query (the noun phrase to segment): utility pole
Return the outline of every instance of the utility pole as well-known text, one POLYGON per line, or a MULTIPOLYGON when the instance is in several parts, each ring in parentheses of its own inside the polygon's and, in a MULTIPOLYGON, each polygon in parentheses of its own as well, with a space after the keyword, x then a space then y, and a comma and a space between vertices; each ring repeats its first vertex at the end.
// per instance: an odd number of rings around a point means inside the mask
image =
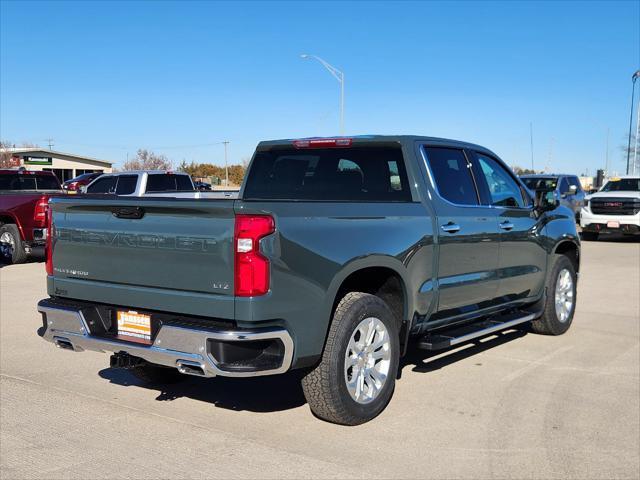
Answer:
POLYGON ((638 103, 637 113, 636 130, 634 150, 633 159, 633 172, 632 172, 635 176, 636 172, 637 159, 638 145, 638 138, 640 134, 640 100, 638 103))
POLYGON ((227 141, 223 141, 224 147, 225 168, 225 187, 227 187, 228 189, 229 183, 228 169, 227 150, 227 145, 231 142, 227 141))
POLYGON ((610 128, 607 128, 606 143, 605 167, 605 172, 607 176, 609 173, 609 140, 610 128))
POLYGON ((47 138, 46 140, 48 143, 49 150, 51 150, 54 144, 53 145, 53 140, 55 139, 51 138, 47 138))
POLYGON ((530 122, 530 140, 531 160, 531 168, 534 173, 535 173, 534 167, 534 163, 533 144, 533 137, 532 122, 530 122))
POLYGON ((629 131, 628 140, 626 168, 626 173, 629 174, 630 172, 630 164, 631 142, 632 127, 633 117, 634 101, 635 83, 638 77, 640 79, 640 70, 637 70, 632 76, 632 89, 631 104, 629 122, 629 131))

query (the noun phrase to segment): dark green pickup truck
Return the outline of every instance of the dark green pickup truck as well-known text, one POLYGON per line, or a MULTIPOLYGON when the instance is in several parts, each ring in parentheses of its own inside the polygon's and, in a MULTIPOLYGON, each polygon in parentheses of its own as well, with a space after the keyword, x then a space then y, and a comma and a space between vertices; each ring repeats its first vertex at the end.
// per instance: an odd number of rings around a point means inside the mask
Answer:
POLYGON ((260 142, 238 199, 133 198, 77 196, 51 199, 47 263, 49 297, 38 304, 44 323, 38 334, 63 349, 113 352, 111 366, 129 368, 137 377, 154 382, 174 381, 188 374, 206 377, 271 375, 302 368, 304 392, 312 411, 320 418, 350 426, 370 420, 383 410, 393 394, 399 361, 411 339, 420 349, 442 349, 522 324, 539 333, 558 335, 569 329, 575 309, 580 250, 573 213, 542 191, 535 198, 492 151, 469 143, 417 136, 365 136, 260 142))

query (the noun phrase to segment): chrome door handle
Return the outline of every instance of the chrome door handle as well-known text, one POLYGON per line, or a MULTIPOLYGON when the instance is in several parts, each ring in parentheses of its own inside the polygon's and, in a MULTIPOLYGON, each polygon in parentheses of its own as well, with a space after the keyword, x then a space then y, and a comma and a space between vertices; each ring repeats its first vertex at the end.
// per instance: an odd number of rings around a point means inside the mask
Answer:
POLYGON ((508 221, 503 221, 505 222, 500 223, 500 228, 508 231, 513 229, 514 228, 514 224, 508 221))
POLYGON ((455 233, 459 231, 460 230, 460 226, 459 225, 452 222, 448 222, 450 223, 441 226, 441 227, 444 232, 451 233, 455 233))

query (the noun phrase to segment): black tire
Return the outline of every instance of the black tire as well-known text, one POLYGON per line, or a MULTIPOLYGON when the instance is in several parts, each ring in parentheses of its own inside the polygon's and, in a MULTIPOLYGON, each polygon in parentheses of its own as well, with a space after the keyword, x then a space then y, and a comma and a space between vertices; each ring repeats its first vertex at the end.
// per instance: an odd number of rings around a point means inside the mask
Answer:
POLYGON ((549 275, 546 281, 546 299, 543 313, 541 317, 531 322, 532 329, 535 333, 549 335, 560 335, 566 332, 570 328, 575 311, 577 300, 577 277, 574 265, 570 259, 564 255, 555 255, 553 259, 549 275), (572 281, 571 289, 573 302, 567 318, 563 321, 558 317, 556 311, 555 296, 556 286, 560 278, 560 272, 568 271, 572 281))
POLYGON ((187 375, 181 374, 177 369, 149 363, 144 363, 130 369, 130 372, 138 379, 150 384, 170 384, 177 383, 186 379, 187 375))
POLYGON ((303 391, 311 410, 317 417, 330 422, 345 425, 356 425, 364 423, 372 419, 382 412, 390 400, 394 390, 398 367, 400 346, 399 345, 398 322, 386 303, 377 296, 361 292, 350 292, 342 299, 336 308, 328 334, 323 354, 320 363, 302 379, 303 391), (376 397, 368 403, 359 403, 354 400, 347 389, 345 374, 345 355, 351 338, 360 322, 369 317, 378 318, 387 330, 389 337, 389 370, 385 381, 376 397))
POLYGON ((0 228, 0 239, 4 236, 10 236, 13 244, 12 252, 10 252, 5 248, 0 248, 0 254, 5 262, 16 264, 22 263, 26 261, 27 255, 24 249, 19 231, 15 224, 3 224, 0 228))
POLYGON ((599 236, 599 232, 587 232, 583 231, 581 234, 581 239, 585 241, 597 241, 599 236))

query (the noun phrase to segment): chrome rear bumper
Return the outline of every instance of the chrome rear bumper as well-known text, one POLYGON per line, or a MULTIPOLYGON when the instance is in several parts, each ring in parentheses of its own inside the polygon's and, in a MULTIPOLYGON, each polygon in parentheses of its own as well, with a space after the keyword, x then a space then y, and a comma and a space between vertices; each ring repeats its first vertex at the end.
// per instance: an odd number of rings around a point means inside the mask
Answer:
POLYGON ((38 333, 46 340, 53 343, 58 347, 79 352, 85 350, 104 352, 123 352, 155 364, 176 368, 183 373, 209 377, 217 376, 244 377, 280 374, 285 372, 290 368, 293 356, 294 345, 290 335, 285 329, 277 328, 254 330, 217 330, 190 328, 167 325, 162 325, 156 335, 152 345, 143 345, 92 335, 87 320, 80 309, 56 304, 46 299, 38 303, 38 310, 43 316, 43 329, 38 333), (227 368, 211 354, 210 341, 229 342, 275 341, 281 343, 280 365, 273 368, 262 369, 245 366, 241 369, 227 368))

